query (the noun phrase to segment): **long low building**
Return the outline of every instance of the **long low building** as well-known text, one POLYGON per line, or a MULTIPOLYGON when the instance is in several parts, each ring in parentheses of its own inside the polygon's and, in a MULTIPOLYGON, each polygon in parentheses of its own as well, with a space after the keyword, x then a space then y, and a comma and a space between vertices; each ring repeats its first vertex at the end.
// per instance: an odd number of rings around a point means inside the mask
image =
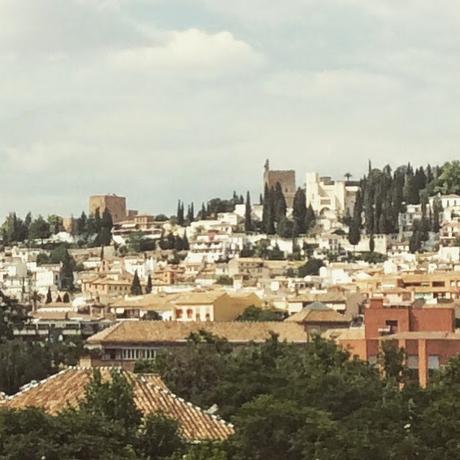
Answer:
POLYGON ((233 345, 242 345, 252 343, 261 343, 269 339, 272 333, 277 334, 280 341, 285 341, 289 343, 304 344, 308 341, 308 335, 303 325, 292 322, 208 322, 122 321, 90 337, 86 342, 88 348, 100 350, 100 358, 104 363, 117 364, 121 365, 141 359, 150 359, 155 357, 157 352, 163 348, 182 346, 186 344, 190 335, 200 331, 204 331, 225 339, 233 345))

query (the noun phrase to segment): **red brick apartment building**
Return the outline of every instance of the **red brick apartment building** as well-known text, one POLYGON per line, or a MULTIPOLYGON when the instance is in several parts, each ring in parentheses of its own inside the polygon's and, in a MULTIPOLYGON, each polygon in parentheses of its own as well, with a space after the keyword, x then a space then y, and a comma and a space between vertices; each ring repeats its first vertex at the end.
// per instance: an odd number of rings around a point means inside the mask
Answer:
POLYGON ((364 328, 343 330, 337 330, 329 335, 354 355, 370 362, 376 362, 383 341, 391 341, 406 351, 407 360, 406 365, 417 375, 421 386, 426 386, 431 372, 435 371, 447 363, 450 358, 460 352, 460 333, 456 332, 455 325, 455 309, 450 306, 405 306, 389 307, 385 306, 382 299, 370 299, 364 314, 364 328))

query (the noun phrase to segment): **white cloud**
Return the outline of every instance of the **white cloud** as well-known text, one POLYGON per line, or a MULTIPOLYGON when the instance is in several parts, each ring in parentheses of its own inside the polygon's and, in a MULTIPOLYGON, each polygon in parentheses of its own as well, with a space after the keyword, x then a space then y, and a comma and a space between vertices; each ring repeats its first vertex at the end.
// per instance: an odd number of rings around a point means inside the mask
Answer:
POLYGON ((85 206, 88 193, 113 192, 128 194, 130 205, 147 211, 172 211, 178 198, 197 201, 250 188, 254 193, 260 190, 260 170, 266 156, 272 157, 274 166, 297 168, 300 185, 305 171, 314 168, 325 174, 341 174, 348 168, 359 177, 369 157, 376 163, 439 162, 458 154, 460 109, 459 13, 446 0, 288 0, 284 2, 263 0, 0 0, 0 156, 3 193, 0 197, 0 214, 13 208, 23 211, 77 213, 85 206))
POLYGON ((147 46, 116 51, 109 56, 109 62, 119 69, 132 72, 145 71, 157 73, 174 72, 183 77, 194 76, 221 76, 243 72, 254 69, 263 62, 263 57, 248 44, 235 38, 232 33, 225 31, 210 33, 196 29, 189 29, 184 31, 177 31, 166 33, 162 43, 147 46))

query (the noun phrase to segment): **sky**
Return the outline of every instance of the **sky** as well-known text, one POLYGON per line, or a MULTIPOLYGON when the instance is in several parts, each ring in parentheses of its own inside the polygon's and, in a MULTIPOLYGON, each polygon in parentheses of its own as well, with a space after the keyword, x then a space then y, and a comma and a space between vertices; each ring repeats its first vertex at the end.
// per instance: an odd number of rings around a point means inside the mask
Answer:
POLYGON ((116 193, 128 197, 128 207, 151 213, 174 213, 178 199, 199 205, 205 200, 250 190, 255 200, 261 190, 263 164, 268 157, 274 169, 295 169, 300 187, 308 170, 339 178, 349 171, 358 179, 366 170, 369 159, 375 166, 438 163, 458 158, 460 135, 460 2, 448 0, 0 0, 0 216, 14 210, 21 215, 30 210, 35 214, 80 215, 91 194, 116 193))

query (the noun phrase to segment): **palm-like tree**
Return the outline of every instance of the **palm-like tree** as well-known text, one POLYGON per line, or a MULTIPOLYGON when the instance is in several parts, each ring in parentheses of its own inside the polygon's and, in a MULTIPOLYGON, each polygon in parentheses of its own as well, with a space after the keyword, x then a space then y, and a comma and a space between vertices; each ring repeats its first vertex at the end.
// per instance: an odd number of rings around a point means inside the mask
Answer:
POLYGON ((350 180, 352 176, 352 174, 348 172, 344 174, 344 178, 345 177, 347 181, 351 181, 350 180))

